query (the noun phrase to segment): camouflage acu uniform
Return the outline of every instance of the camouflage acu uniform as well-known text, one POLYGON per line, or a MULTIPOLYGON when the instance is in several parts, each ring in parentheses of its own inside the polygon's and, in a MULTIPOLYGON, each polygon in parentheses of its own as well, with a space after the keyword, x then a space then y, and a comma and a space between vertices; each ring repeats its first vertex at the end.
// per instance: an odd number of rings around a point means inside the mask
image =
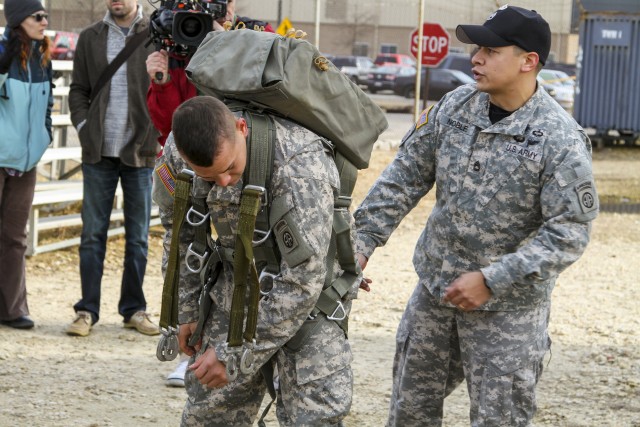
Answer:
POLYGON ((382 174, 354 215, 357 233, 356 250, 369 257, 377 247, 383 245, 402 219, 435 184, 436 204, 417 243, 413 260, 420 281, 410 300, 398 330, 393 389, 389 425, 441 425, 443 399, 465 378, 471 399, 471 424, 481 426, 524 426, 529 424, 535 410, 535 385, 541 372, 543 356, 550 344, 547 332, 550 296, 558 274, 579 258, 589 241, 590 223, 597 215, 598 204, 592 176, 590 142, 581 127, 540 87, 526 104, 509 116, 494 124, 489 121, 489 96, 469 85, 452 92, 424 114, 404 139, 396 158, 382 174), (441 301, 447 288, 461 273, 481 270, 493 296, 475 311, 465 312, 441 301))
MULTIPOLYGON (((342 329, 334 321, 323 321, 304 346, 296 352, 283 348, 305 321, 315 305, 325 281, 327 252, 332 230, 334 197, 339 186, 339 177, 329 144, 313 133, 289 121, 276 118, 275 159, 270 186, 266 189, 272 196, 272 205, 280 205, 280 217, 274 217, 276 209, 270 209, 271 225, 283 220, 294 237, 294 247, 283 248, 281 236, 274 230, 282 255, 281 269, 268 296, 260 300, 254 372, 249 375, 240 373, 237 379, 222 389, 208 390, 201 385, 190 370, 185 378, 188 397, 181 424, 188 426, 243 426, 252 424, 265 393, 265 382, 258 368, 267 363, 276 363, 279 387, 278 394, 277 415, 281 425, 342 425, 342 420, 350 408, 352 391, 351 352, 349 343, 342 329)), ((228 187, 219 187, 196 177, 193 190, 195 197, 205 198, 221 245, 229 254, 234 247, 242 183, 228 187)), ((214 347, 221 362, 229 360, 226 346, 233 287, 233 263, 224 261, 222 274, 210 293, 212 308, 204 329, 203 348, 214 347)), ((185 165, 177 151, 171 134, 156 168, 154 198, 159 205, 162 222, 166 229, 164 267, 169 248, 172 220, 172 188, 166 172, 175 177, 185 165)), ((195 322, 198 315, 198 297, 201 286, 200 278, 186 269, 182 255, 179 294, 179 324, 195 322)), ((185 223, 181 238, 181 255, 193 238, 193 229, 185 223)), ((350 301, 357 293, 358 279, 348 297, 350 301)))

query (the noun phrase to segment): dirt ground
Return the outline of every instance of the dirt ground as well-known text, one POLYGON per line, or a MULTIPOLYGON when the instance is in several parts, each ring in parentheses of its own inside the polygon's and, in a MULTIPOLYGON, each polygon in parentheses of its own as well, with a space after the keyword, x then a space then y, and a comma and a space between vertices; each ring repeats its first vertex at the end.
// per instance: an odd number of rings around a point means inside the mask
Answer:
MULTIPOLYGON (((87 338, 67 337, 63 329, 73 318, 72 306, 80 296, 77 248, 38 255, 28 260, 28 289, 30 309, 37 326, 31 331, 17 331, 0 326, 0 426, 178 426, 186 394, 184 390, 164 386, 165 375, 175 367, 175 362, 159 362, 155 356, 157 340, 123 328, 117 309, 123 250, 123 239, 110 239, 102 287, 103 297, 100 321, 87 338)), ((637 301, 640 277, 637 253, 640 248, 640 214, 601 213, 594 225, 592 241, 584 256, 561 276, 554 291, 550 331, 554 343, 538 388, 539 409, 535 422, 539 426, 640 426, 640 307, 637 301)), ((350 322, 355 378, 353 406, 346 426, 384 426, 390 396, 391 366, 395 344, 395 331, 408 298, 417 282, 410 256, 433 203, 431 194, 406 218, 385 247, 378 250, 371 259, 366 274, 374 280, 371 293, 362 293, 355 303, 350 322)), ((607 149, 594 154, 594 168, 600 195, 609 201, 640 203, 640 149, 607 149)), ((150 313, 156 321, 159 316, 162 281, 159 267, 161 254, 160 229, 153 229, 145 288, 150 313)), ((468 426, 468 399, 463 385, 446 400, 444 426, 468 426)), ((355 195, 356 206, 375 178, 394 156, 394 149, 375 150, 370 169, 361 173, 355 195)), ((276 426, 277 422, 272 409, 267 425, 276 426)), ((410 115, 394 118, 404 124, 411 121, 410 115)))

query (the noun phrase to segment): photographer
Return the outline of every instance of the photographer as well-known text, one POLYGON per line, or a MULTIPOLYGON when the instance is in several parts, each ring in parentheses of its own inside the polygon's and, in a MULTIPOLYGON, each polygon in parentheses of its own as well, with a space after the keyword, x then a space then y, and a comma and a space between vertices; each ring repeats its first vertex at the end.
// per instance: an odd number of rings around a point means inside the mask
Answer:
MULTIPOLYGON (((188 80, 184 71, 190 59, 190 55, 177 55, 162 49, 149 55, 146 62, 147 71, 151 80, 147 95, 147 105, 154 125, 162 135, 157 139, 162 147, 171 129, 173 112, 184 101, 196 96, 196 89, 188 80), (162 73, 162 80, 156 80, 156 73, 162 73)), ((236 0, 228 0, 226 7, 226 16, 213 22, 213 31, 224 31, 224 23, 229 21, 231 30, 242 24, 247 28, 263 30, 269 32, 275 32, 269 23, 235 15, 235 6, 236 0)))

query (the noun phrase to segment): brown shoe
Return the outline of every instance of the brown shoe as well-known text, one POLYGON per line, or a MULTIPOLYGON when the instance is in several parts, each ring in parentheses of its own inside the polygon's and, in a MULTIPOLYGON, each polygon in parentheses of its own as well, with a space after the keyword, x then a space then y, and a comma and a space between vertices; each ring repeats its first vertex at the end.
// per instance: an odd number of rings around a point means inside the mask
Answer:
POLYGON ((91 330, 93 323, 91 313, 86 311, 77 311, 75 320, 71 324, 67 326, 66 331, 67 334, 73 336, 88 336, 91 330))
POLYGON ((152 323, 147 313, 143 311, 138 311, 128 320, 130 321, 124 323, 124 328, 130 328, 135 329, 139 332, 146 335, 158 335, 160 332, 158 326, 152 323))

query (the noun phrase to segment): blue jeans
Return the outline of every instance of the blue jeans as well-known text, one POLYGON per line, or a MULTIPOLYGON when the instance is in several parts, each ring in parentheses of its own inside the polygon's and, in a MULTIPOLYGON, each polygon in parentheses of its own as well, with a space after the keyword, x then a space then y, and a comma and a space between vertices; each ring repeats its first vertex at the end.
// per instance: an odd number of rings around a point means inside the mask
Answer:
POLYGON ((146 311, 146 302, 142 287, 147 262, 148 246, 148 236, 151 206, 152 176, 152 168, 125 166, 118 158, 105 157, 97 164, 82 164, 84 193, 82 208, 82 217, 83 225, 79 252, 82 299, 73 306, 75 311, 87 311, 91 313, 94 323, 99 320, 101 285, 109 224, 118 182, 120 179, 124 197, 125 257, 118 310, 126 322, 138 311, 146 311))

